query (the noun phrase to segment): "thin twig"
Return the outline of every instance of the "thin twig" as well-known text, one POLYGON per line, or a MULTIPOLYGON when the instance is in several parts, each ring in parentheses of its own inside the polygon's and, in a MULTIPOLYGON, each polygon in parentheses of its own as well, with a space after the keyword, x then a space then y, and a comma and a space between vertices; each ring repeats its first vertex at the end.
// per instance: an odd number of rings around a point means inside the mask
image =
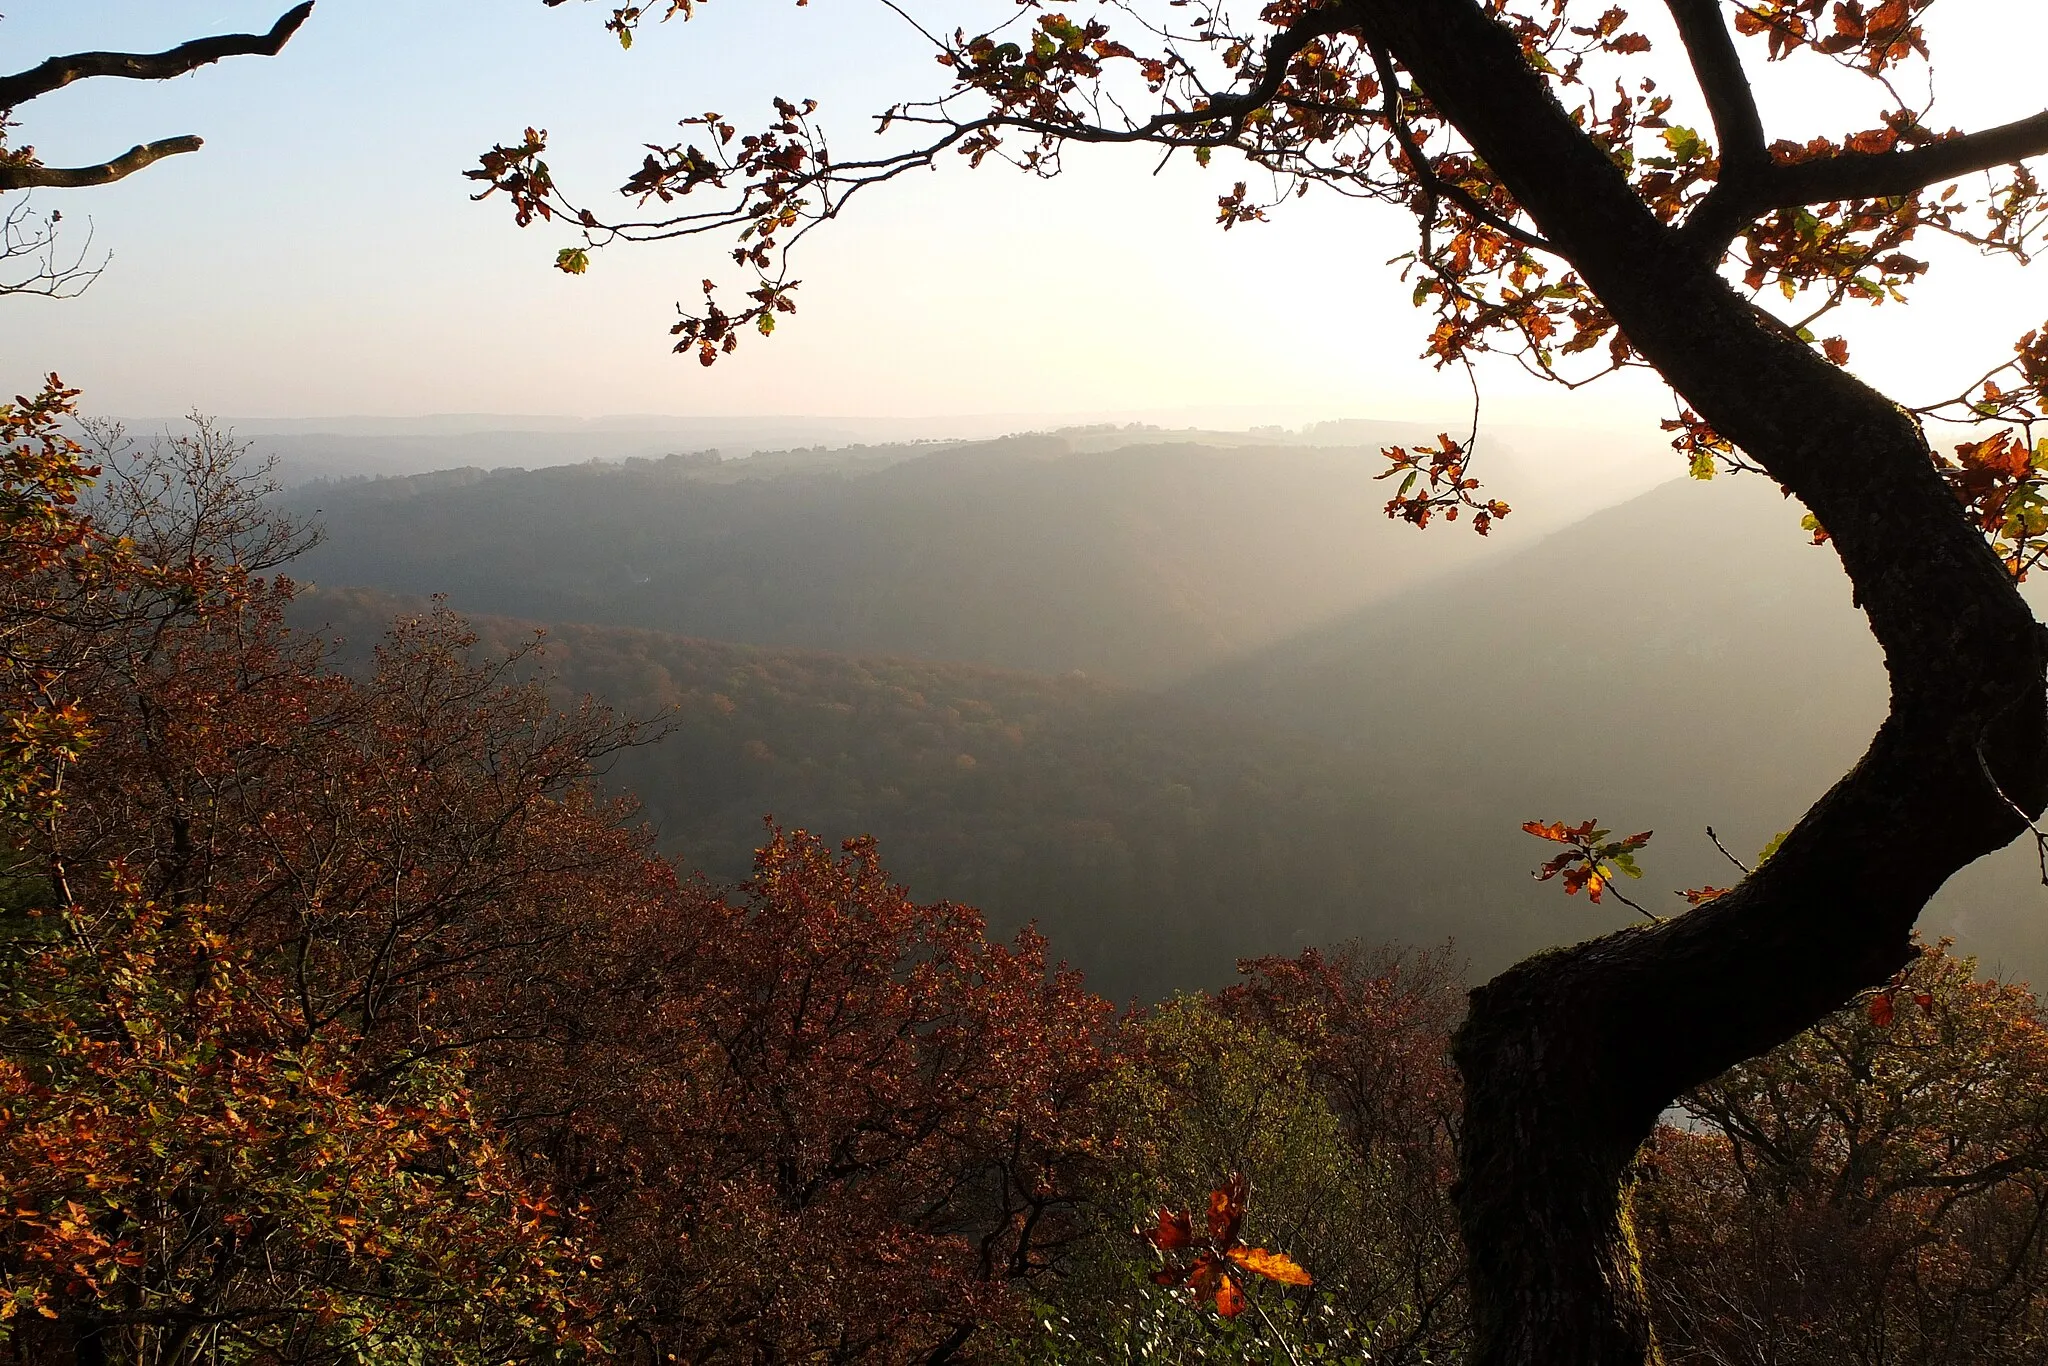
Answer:
POLYGON ((1721 854, 1737 867, 1746 875, 1753 875, 1753 869, 1731 853, 1722 842, 1713 828, 1709 825, 1706 829, 1707 836, 1721 854))

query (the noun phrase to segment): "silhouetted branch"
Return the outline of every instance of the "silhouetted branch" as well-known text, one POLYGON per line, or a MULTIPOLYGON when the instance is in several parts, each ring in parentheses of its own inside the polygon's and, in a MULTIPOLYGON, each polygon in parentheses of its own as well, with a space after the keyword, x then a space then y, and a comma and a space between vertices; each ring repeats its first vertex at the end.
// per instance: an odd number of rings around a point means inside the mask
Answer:
POLYGON ((90 187, 112 183, 167 157, 198 150, 203 144, 199 136, 185 135, 134 147, 119 157, 97 165, 74 168, 47 167, 36 163, 0 164, 0 192, 39 187, 62 188, 90 187))
POLYGON ((276 56, 315 8, 312 0, 305 0, 281 17, 267 34, 228 34, 194 40, 162 52, 150 54, 91 52, 52 57, 32 69, 0 79, 0 110, 7 110, 84 78, 105 77, 158 80, 179 76, 229 56, 246 55, 276 56))
POLYGON ((1769 210, 1860 199, 1881 199, 1908 195, 1942 182, 2048 153, 2048 110, 2025 119, 1901 151, 1871 153, 1846 151, 1805 161, 1765 165, 1745 174, 1728 176, 1707 197, 1682 229, 1697 252, 1716 257, 1745 225, 1769 210))
POLYGON ((1765 133, 1750 85, 1718 0, 1665 0, 1679 31, 1714 123, 1724 174, 1739 173, 1768 164, 1765 133))
POLYGON ((0 295, 33 295, 64 299, 82 292, 99 276, 106 262, 87 267, 93 236, 88 223, 84 244, 74 253, 67 251, 68 262, 59 256, 56 246, 61 213, 38 214, 26 196, 9 207, 0 221, 0 263, 14 263, 11 274, 6 266, 0 266, 0 295), (33 268, 24 268, 30 260, 33 268))

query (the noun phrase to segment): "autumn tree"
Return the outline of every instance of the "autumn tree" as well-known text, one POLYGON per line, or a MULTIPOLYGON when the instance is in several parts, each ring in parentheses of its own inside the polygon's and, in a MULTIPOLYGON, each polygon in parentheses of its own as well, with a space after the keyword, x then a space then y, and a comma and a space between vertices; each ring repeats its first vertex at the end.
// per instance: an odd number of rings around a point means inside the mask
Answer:
POLYGON ((561 716, 535 693, 465 659, 461 634, 436 621, 398 632, 373 678, 358 682, 320 670, 320 644, 282 627, 291 585, 271 572, 309 538, 269 509, 234 446, 213 430, 132 451, 108 428, 96 453, 69 436, 72 394, 56 387, 0 409, 8 442, 0 469, 0 848, 8 893, 0 923, 0 1349, 23 1361, 359 1360, 368 1357, 502 1361, 571 1345, 591 1320, 574 1295, 588 1268, 508 1150, 474 1079, 483 1051, 532 1032, 548 983, 545 961, 593 919, 581 893, 607 904, 632 894, 647 861, 640 841, 580 783, 617 732, 601 713, 561 716))
POLYGON ((2048 1037, 2040 1004, 2025 987, 1975 979, 1971 962, 1931 945, 1888 987, 1682 1098, 1683 1124, 1663 1127, 1645 1153, 1637 1201, 1661 1343, 1673 1363, 1868 1366, 1944 1361, 2014 1364, 2039 1360, 2048 1348, 2048 1037))
POLYGON ((626 1362, 942 1361, 960 1359, 985 1326, 1015 1321, 1019 1289, 1061 1265, 1081 1233, 1076 1211, 1099 1150, 1090 1093, 1108 1064, 1110 1010, 1027 929, 1008 944, 989 940, 978 912, 953 903, 916 904, 886 875, 871 839, 834 851, 806 832, 773 830, 737 894, 674 878, 662 895, 608 907, 603 947, 567 967, 580 989, 563 998, 547 1043, 512 1050, 491 1080, 562 1207, 577 1209, 591 1249, 603 1261, 608 1340, 626 1362))
POLYGON ((1365 1358, 1404 1366, 1455 1357, 1468 1336, 1455 1217, 1447 1194, 1455 1166, 1456 1084, 1447 1049, 1462 1004, 1461 979, 1447 953, 1403 953, 1350 945, 1240 963, 1245 982, 1219 994, 1182 996, 1127 1021, 1117 1064, 1100 1083, 1097 1116, 1105 1152, 1086 1211, 1094 1235, 1057 1280, 1032 1289, 1040 1310, 1015 1349, 1027 1361, 1252 1361, 1365 1358), (1173 1274, 1189 1268, 1188 1256, 1132 1237, 1133 1227, 1159 1228, 1157 1215, 1229 1184, 1234 1174, 1248 1185, 1244 1237, 1282 1251, 1308 1275, 1310 1284, 1286 1289, 1253 1275, 1232 1278, 1243 1306, 1229 1319, 1215 1311, 1213 1282, 1207 1296, 1190 1295, 1173 1274))
MULTIPOLYGON (((762 128, 691 109, 684 140, 655 139, 621 187, 629 208, 601 213, 558 182, 537 129, 490 151, 473 174, 486 194, 508 195, 521 223, 565 222, 583 234, 556 257, 571 274, 590 268, 592 250, 621 241, 728 232, 747 298, 727 305, 711 281, 675 325, 676 345, 709 364, 795 310, 788 250, 869 187, 951 156, 1051 175, 1071 143, 1140 144, 1208 162, 1230 154, 1257 171, 1218 198, 1225 227, 1257 221, 1295 189, 1322 186, 1408 210, 1420 231, 1407 271, 1432 319, 1427 350, 1442 365, 1497 351, 1541 375, 1571 381, 1647 366, 1674 390, 1676 442, 1698 474, 1729 465, 1760 471, 1802 501, 1840 558, 1888 662, 1893 706, 1862 760, 1804 814, 1774 857, 1731 891, 1681 916, 1531 959, 1477 990, 1456 1047, 1465 1093, 1460 1201, 1479 1360, 1485 1366, 1565 1361, 1636 1366, 1654 1353, 1623 1189, 1633 1156, 1673 1097, 1794 1035, 1911 961, 1916 916, 1951 873, 2012 840, 2048 800, 2044 635, 2014 587, 2043 531, 2033 441, 2048 350, 2040 332, 1985 360, 1982 388, 1907 408, 1852 375, 1846 345, 1814 330, 1833 308, 1902 299, 1928 268, 1905 248, 1940 235, 2023 258, 2044 204, 2025 159, 2048 149, 2048 113, 1973 132, 1943 128, 1917 99, 1926 0, 1666 0, 1656 42, 1623 9, 1552 0, 1273 0, 1247 21, 1205 3, 994 8, 983 26, 923 30, 951 85, 886 111, 884 127, 905 140, 854 158, 825 145, 814 103, 780 96, 762 128), (1773 138, 1751 93, 1745 62, 1831 63, 1870 79, 1882 117, 1803 144, 1773 138), (1925 424, 1949 416, 1969 426, 1961 446, 1937 452, 1925 424)), ((1504 512, 1473 483, 1467 441, 1390 453, 1403 481, 1388 511, 1418 523, 1463 514, 1481 529, 1504 512)), ((690 15, 690 0, 615 7, 608 24, 628 44, 649 19, 690 15)))

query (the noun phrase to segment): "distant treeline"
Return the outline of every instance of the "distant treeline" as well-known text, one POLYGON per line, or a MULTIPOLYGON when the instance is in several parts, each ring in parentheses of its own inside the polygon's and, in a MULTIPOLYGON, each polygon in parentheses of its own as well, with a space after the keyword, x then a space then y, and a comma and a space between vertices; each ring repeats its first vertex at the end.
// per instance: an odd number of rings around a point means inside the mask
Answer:
POLYGON ((286 505, 322 519, 332 536, 295 569, 306 580, 421 595, 444 591, 462 612, 652 628, 711 639, 980 662, 1055 674, 1076 669, 1138 685, 1167 682, 1418 582, 1485 549, 1473 535, 1419 536, 1384 519, 1386 461, 1371 447, 1141 445, 1095 451, 1068 437, 1035 435, 938 451, 912 447, 768 456, 713 469, 655 460, 536 470, 472 470, 293 490, 286 505))

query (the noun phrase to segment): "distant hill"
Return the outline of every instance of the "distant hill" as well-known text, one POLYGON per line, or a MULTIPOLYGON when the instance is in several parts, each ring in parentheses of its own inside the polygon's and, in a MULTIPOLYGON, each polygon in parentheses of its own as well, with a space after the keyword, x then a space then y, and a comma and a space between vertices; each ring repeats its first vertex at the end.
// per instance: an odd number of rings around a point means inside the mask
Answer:
MULTIPOLYGON (((736 463, 679 458, 528 471, 472 469, 293 490, 291 505, 319 513, 332 535, 298 570, 312 581, 414 594, 446 591, 461 610, 549 621, 625 625, 738 642, 976 662, 1048 673, 1076 670, 1141 686, 1171 682, 1484 556, 1497 558, 1579 511, 1570 498, 1537 499, 1483 542, 1461 527, 1430 536, 1387 522, 1379 443, 1422 433, 1347 423, 1344 446, 1174 444, 1115 429, 944 447, 873 447, 760 456, 736 463)), ((1488 452, 1488 476, 1515 486, 1521 466, 1506 449, 1488 452)))
MULTIPOLYGON (((1392 853, 1381 883, 1413 910, 1476 946, 1535 942, 1537 925, 1564 939, 1625 920, 1526 881, 1543 848, 1517 828, 1525 819, 1598 819, 1621 830, 1658 832, 1643 861, 1654 876, 1623 889, 1663 914, 1679 908, 1673 888, 1728 883, 1739 875, 1704 838, 1708 824, 1745 860, 1791 823, 1860 756, 1887 707, 1883 662, 1832 551, 1811 546, 1796 524, 1803 511, 1760 477, 1666 485, 1500 562, 1476 566, 1207 674, 1175 695, 1226 714, 1253 715, 1338 749, 1398 810, 1391 826, 1360 835, 1392 853)), ((2048 899, 2029 841, 1965 871, 1942 893, 1922 925, 2018 975, 2048 981, 2048 899)))
MULTIPOLYGON (((639 711, 677 707, 677 734, 621 763, 612 780, 641 793, 671 852, 721 878, 740 874, 765 812, 834 837, 873 832, 917 895, 973 901, 1005 927, 1034 917, 1106 991, 1147 994, 1223 980, 1235 957, 1357 936, 1431 943, 1454 936, 1479 972, 1633 918, 1528 877, 1548 851, 1518 828, 1533 817, 1657 831, 1633 896, 1661 914, 1681 909, 1674 890, 1738 877, 1704 837, 1709 824, 1746 860, 1853 763, 1885 708, 1884 670, 1831 551, 1808 545, 1793 506, 1761 479, 1663 486, 1528 547, 1454 564, 1469 536, 1413 535, 1373 548, 1332 549, 1349 514, 1308 495, 1341 487, 1342 453, 1303 451, 1261 491, 1245 454, 1166 447, 1078 457, 1013 443, 846 477, 762 480, 662 494, 652 474, 524 481, 441 476, 473 499, 439 504, 436 480, 372 485, 409 518, 395 533, 363 504, 336 534, 369 540, 430 586, 475 560, 457 605, 540 599, 641 535, 675 555, 659 582, 694 589, 573 598, 580 610, 712 622, 735 607, 848 644, 852 652, 712 642, 671 633, 555 620, 550 642, 565 684, 639 711), (874 641, 894 639, 940 653, 1107 659, 1162 687, 1144 691, 1104 679, 890 656, 874 641), (1316 615, 1296 599, 1257 617, 1315 562, 1352 579, 1319 589, 1321 604, 1364 590, 1379 599, 1218 663, 1235 644, 1316 615), (1299 519, 1295 546, 1272 531, 1286 515, 1299 519), (1231 509, 1265 533, 1232 537, 1231 509), (1442 555, 1425 574, 1396 555, 1442 555)), ((2014 848, 1956 878, 1925 922, 2008 974, 2048 980, 2048 898, 2027 849, 2014 848)), ((326 588, 305 609, 360 641, 377 631, 390 600, 326 588)), ((484 619, 486 638, 509 642, 524 626, 484 619)), ((379 566, 358 544, 349 562, 369 578, 379 566)))

